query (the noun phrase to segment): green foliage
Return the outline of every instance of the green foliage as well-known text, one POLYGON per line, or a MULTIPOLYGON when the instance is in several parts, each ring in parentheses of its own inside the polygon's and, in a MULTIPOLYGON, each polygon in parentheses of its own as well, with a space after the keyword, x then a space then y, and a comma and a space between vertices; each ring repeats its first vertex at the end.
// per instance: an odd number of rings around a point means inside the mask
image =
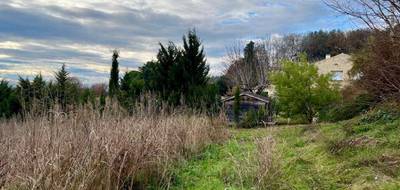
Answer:
POLYGON ((241 100, 240 93, 240 88, 238 87, 235 88, 234 97, 234 103, 233 107, 234 117, 235 122, 238 124, 240 120, 240 106, 241 102, 240 98, 241 100))
POLYGON ((318 115, 323 108, 337 101, 339 97, 339 92, 337 87, 332 84, 330 75, 319 75, 316 67, 308 63, 305 56, 303 55, 299 62, 283 61, 281 70, 273 73, 271 79, 276 88, 276 92, 278 99, 280 109, 284 112, 285 116, 290 117, 301 115, 311 123, 314 117, 318 115))
POLYGON ((30 80, 27 78, 25 79, 20 76, 19 79, 17 87, 17 89, 19 101, 20 102, 23 109, 23 110, 28 111, 31 109, 33 100, 33 92, 30 80))
POLYGON ((80 103, 81 105, 92 104, 90 105, 95 106, 96 104, 95 99, 96 101, 96 96, 94 92, 95 91, 93 91, 89 88, 83 88, 81 94, 80 99, 80 103))
POLYGON ((160 81, 158 77, 159 77, 160 64, 156 61, 148 61, 144 66, 140 68, 141 74, 142 72, 144 82, 144 86, 145 90, 153 92, 159 91, 157 90, 161 89, 158 81, 160 81))
POLYGON ((194 87, 189 90, 190 94, 186 97, 189 97, 186 99, 187 103, 186 104, 192 108, 197 109, 195 110, 200 110, 205 113, 212 115, 213 114, 218 114, 222 103, 221 102, 220 97, 218 93, 218 86, 215 84, 206 84, 208 85, 194 87))
POLYGON ((144 89, 144 81, 142 73, 138 71, 131 71, 126 73, 125 73, 124 77, 121 80, 121 90, 120 94, 119 99, 123 106, 128 109, 128 111, 132 112, 133 111, 133 107, 135 103, 139 98, 144 89))
POLYGON ((390 123, 400 118, 400 106, 396 103, 386 103, 388 104, 383 104, 378 106, 378 107, 363 115, 360 119, 359 124, 363 124, 380 123, 390 123))
POLYGON ((117 95, 119 91, 119 62, 118 64, 119 52, 116 50, 114 50, 112 58, 112 65, 110 74, 109 87, 109 93, 110 97, 113 97, 117 95))
POLYGON ((324 59, 327 54, 334 56, 343 53, 354 53, 359 51, 365 47, 371 34, 370 30, 361 29, 347 32, 343 32, 339 30, 325 31, 320 30, 320 31, 311 32, 305 35, 302 40, 301 45, 301 51, 307 53, 309 60, 319 60, 324 59))
POLYGON ((218 77, 216 80, 216 82, 215 82, 218 88, 218 92, 220 96, 221 94, 221 96, 226 94, 228 91, 229 90, 227 82, 228 79, 225 78, 225 76, 220 76, 222 77, 218 77))
POLYGON ((192 86, 201 86, 206 85, 208 80, 207 76, 209 71, 209 67, 206 62, 204 51, 204 47, 202 47, 201 42, 196 33, 195 30, 191 30, 186 37, 184 35, 183 40, 182 65, 184 73, 183 74, 183 79, 188 80, 187 84, 183 84, 182 86, 188 88, 192 86))
POLYGON ((56 74, 55 79, 56 77, 56 81, 57 93, 56 91, 57 97, 57 101, 60 105, 63 111, 64 110, 65 112, 68 102, 68 93, 67 91, 69 79, 69 74, 66 70, 65 68, 65 64, 63 64, 61 68, 56 74))
POLYGON ((362 94, 353 99, 349 100, 339 104, 335 105, 331 108, 326 110, 326 113, 321 114, 322 120, 333 122, 347 120, 357 116, 367 111, 371 107, 375 105, 375 99, 371 96, 367 94, 362 94))
POLYGON ((160 43, 160 48, 157 57, 157 61, 152 61, 147 63, 140 69, 143 74, 144 88, 159 95, 162 100, 167 102, 171 105, 178 106, 184 103, 193 108, 198 108, 201 106, 209 106, 218 104, 218 98, 215 97, 219 90, 215 86, 208 83, 208 76, 209 68, 206 62, 204 51, 200 40, 194 30, 188 32, 188 35, 183 37, 183 48, 181 49, 171 42, 166 46, 160 43))
POLYGON ((65 65, 64 63, 61 68, 55 75, 55 92, 51 93, 55 93, 56 101, 61 107, 62 111, 68 111, 67 106, 72 105, 70 106, 77 105, 79 102, 80 97, 81 93, 81 85, 78 79, 69 77, 70 73, 66 70, 65 65))
POLYGON ((245 113, 245 115, 243 119, 240 123, 239 126, 242 128, 254 128, 260 126, 261 122, 264 121, 265 121, 267 115, 265 109, 261 108, 259 110, 251 109, 245 113))
POLYGON ((8 83, 7 81, 1 80, 0 83, 0 118, 5 117, 7 118, 18 113, 20 111, 21 107, 17 97, 16 92, 8 83))

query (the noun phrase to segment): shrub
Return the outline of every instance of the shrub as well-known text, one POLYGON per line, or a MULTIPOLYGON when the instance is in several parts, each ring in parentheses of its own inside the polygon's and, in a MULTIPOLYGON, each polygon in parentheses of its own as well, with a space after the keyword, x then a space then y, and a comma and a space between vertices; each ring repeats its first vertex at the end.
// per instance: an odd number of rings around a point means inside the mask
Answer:
POLYGON ((371 107, 375 105, 375 99, 371 96, 367 94, 362 94, 351 100, 348 100, 329 109, 324 113, 321 114, 321 120, 333 122, 347 120, 359 115, 367 111, 371 107))
POLYGON ((374 109, 367 113, 362 116, 359 122, 359 124, 367 124, 379 122, 382 123, 389 123, 394 121, 400 118, 400 106, 397 102, 394 102, 390 103, 385 103, 378 106, 374 109))
POLYGON ((252 109, 247 112, 246 113, 242 121, 240 122, 239 126, 243 128, 253 128, 258 126, 264 121, 265 121, 266 116, 266 112, 265 109, 261 108, 258 110, 252 109))

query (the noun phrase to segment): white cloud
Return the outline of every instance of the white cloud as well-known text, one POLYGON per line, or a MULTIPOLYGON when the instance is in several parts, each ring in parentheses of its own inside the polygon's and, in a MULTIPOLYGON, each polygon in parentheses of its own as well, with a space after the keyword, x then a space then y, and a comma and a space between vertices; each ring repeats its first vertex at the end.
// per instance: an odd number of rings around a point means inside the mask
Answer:
POLYGON ((21 49, 22 45, 21 43, 10 41, 3 41, 5 42, 0 42, 0 49, 21 49))

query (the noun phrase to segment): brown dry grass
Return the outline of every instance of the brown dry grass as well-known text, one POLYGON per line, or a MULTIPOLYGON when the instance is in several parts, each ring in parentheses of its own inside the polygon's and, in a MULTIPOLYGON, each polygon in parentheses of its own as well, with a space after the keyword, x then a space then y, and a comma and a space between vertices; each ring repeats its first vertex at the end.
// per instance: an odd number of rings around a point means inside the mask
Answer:
POLYGON ((276 143, 275 139, 271 136, 267 136, 257 140, 256 142, 257 148, 256 155, 257 159, 256 166, 257 170, 256 181, 256 185, 258 189, 278 189, 282 188, 283 184, 281 179, 282 171, 281 172, 282 167, 280 161, 280 155, 276 148, 276 143))
POLYGON ((102 117, 97 111, 86 107, 69 114, 53 114, 52 120, 45 117, 28 117, 23 121, 13 120, 0 122, 0 189, 145 189, 149 183, 167 189, 172 177, 170 170, 178 162, 200 151, 207 145, 227 138, 227 131, 220 126, 222 121, 217 119, 211 120, 207 117, 199 114, 172 113, 168 114, 161 112, 156 113, 143 110, 129 117, 120 111, 107 110, 102 117))

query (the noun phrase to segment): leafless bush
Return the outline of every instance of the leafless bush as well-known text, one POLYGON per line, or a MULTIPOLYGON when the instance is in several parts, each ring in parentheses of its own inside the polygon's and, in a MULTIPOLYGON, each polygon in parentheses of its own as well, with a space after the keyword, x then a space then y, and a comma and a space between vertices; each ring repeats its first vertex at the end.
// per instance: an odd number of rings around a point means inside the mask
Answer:
POLYGON ((124 112, 107 110, 102 115, 96 110, 89 108, 82 108, 72 113, 66 114, 54 113, 51 118, 47 117, 26 117, 24 121, 12 120, 0 122, 0 189, 136 189, 146 188, 145 184, 155 183, 159 186, 168 187, 171 175, 170 168, 177 162, 201 150, 207 145, 227 137, 227 133, 220 125, 216 126, 212 124, 222 124, 216 119, 212 120, 202 115, 193 115, 182 113, 157 113, 145 112, 127 117, 124 112))

